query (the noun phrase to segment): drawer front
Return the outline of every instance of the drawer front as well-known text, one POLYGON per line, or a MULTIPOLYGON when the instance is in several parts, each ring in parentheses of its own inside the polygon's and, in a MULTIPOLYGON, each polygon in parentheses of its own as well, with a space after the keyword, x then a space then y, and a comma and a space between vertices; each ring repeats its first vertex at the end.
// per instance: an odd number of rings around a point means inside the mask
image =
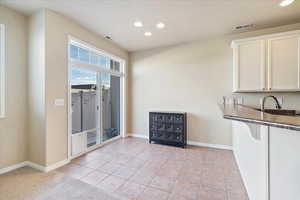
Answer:
POLYGON ((162 140, 166 137, 165 136, 163 133, 164 132, 158 131, 152 131, 151 134, 151 139, 157 139, 162 140))
POLYGON ((183 134, 177 133, 175 134, 173 134, 172 140, 178 142, 183 142, 183 134))
POLYGON ((150 113, 150 120, 154 122, 158 122, 163 123, 161 122, 166 122, 167 118, 166 115, 162 114, 152 113, 150 113))
POLYGON ((175 133, 183 133, 184 129, 183 130, 183 125, 181 124, 175 124, 174 127, 174 129, 173 129, 175 133))
POLYGON ((170 115, 166 115, 165 117, 165 121, 169 123, 173 123, 174 121, 174 115, 168 114, 170 115))
POLYGON ((172 124, 165 124, 165 130, 168 132, 174 132, 174 125, 172 124))
POLYGON ((184 121, 184 116, 182 115, 176 114, 178 115, 174 115, 174 123, 183 123, 184 121))

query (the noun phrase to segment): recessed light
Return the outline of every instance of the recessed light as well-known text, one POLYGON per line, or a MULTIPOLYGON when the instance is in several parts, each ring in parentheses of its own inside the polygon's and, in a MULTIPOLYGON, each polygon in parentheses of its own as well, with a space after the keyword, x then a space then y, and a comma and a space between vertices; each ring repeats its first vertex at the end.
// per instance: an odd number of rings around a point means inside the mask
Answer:
POLYGON ((153 34, 150 32, 145 32, 144 35, 147 36, 151 36, 153 34))
POLYGON ((156 27, 161 29, 165 27, 165 24, 161 22, 159 22, 156 26, 156 27))
POLYGON ((143 27, 143 23, 139 21, 135 21, 137 22, 134 22, 134 26, 137 27, 143 27))
POLYGON ((279 5, 283 7, 287 6, 293 3, 295 1, 293 0, 283 0, 279 5))

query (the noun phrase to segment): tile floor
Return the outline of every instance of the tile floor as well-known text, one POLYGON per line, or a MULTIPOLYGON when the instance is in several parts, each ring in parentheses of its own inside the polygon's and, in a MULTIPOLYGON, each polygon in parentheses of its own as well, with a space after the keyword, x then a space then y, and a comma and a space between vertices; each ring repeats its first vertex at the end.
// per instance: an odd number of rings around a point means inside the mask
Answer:
POLYGON ((0 176, 0 200, 65 200, 69 199, 88 200, 191 200, 248 200, 242 181, 231 151, 220 150, 189 146, 185 149, 174 147, 155 144, 149 144, 146 140, 133 138, 126 138, 114 142, 74 160, 69 164, 52 172, 46 173, 42 173, 27 167, 22 168, 0 176))

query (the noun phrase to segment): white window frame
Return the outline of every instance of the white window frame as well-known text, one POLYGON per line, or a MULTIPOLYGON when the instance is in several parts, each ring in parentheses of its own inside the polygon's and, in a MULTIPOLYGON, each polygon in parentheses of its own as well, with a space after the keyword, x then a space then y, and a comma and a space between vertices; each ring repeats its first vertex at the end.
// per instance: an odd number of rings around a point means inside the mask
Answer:
POLYGON ((6 98, 6 74, 5 70, 6 58, 5 52, 6 48, 5 41, 5 26, 4 24, 0 24, 0 119, 3 118, 5 118, 6 98))

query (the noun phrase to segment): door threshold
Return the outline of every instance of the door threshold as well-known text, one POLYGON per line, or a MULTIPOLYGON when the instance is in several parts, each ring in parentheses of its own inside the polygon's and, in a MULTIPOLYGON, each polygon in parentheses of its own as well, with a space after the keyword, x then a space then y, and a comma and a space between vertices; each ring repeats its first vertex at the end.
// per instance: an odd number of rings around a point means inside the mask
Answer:
POLYGON ((86 151, 80 154, 74 156, 69 159, 72 160, 79 157, 84 155, 101 147, 105 145, 115 141, 123 137, 120 135, 118 136, 117 136, 108 140, 105 141, 100 144, 98 144, 88 148, 86 151))

